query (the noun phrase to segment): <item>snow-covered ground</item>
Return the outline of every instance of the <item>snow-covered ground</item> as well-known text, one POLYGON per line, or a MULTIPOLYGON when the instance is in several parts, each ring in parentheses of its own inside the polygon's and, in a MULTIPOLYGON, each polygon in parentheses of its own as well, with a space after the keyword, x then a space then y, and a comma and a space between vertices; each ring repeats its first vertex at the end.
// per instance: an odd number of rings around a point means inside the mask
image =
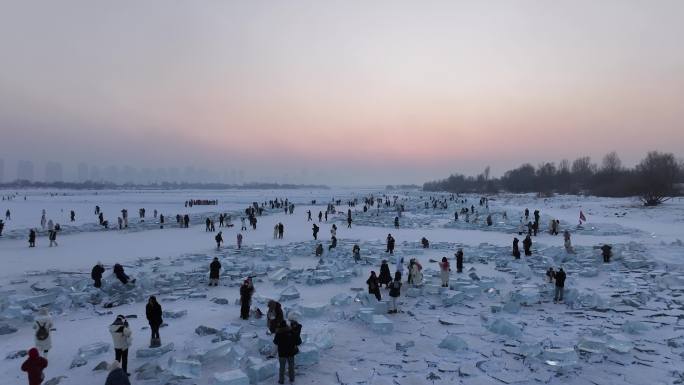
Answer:
POLYGON ((41 306, 49 308, 54 325, 46 379, 61 384, 103 384, 108 372, 92 370, 100 362, 113 360, 113 349, 79 358, 79 347, 100 342, 112 345, 108 327, 117 314, 128 315, 134 335, 128 366, 133 384, 211 384, 215 374, 235 370, 266 378, 259 383, 276 383, 272 336, 267 335, 264 319, 239 320, 238 286, 246 276, 254 276, 256 291, 252 306, 265 312, 268 299, 280 300, 282 294, 299 293, 299 298, 281 300, 286 314, 301 320, 305 340, 298 358, 297 384, 490 384, 494 383, 603 384, 669 384, 684 380, 684 302, 684 200, 676 199, 656 208, 642 208, 635 200, 566 196, 541 199, 528 195, 490 196, 489 207, 480 206, 475 195, 451 199, 449 194, 341 189, 326 190, 224 191, 58 191, 56 195, 41 191, 0 191, 0 195, 18 194, 12 201, 0 201, 1 220, 8 208, 12 215, 0 240, 0 375, 3 384, 26 384, 18 352, 33 346, 33 319, 41 306), (388 259, 393 272, 395 257, 385 253, 385 238, 390 232, 397 241, 395 256, 417 259, 423 265, 424 283, 413 288, 404 281, 398 314, 386 314, 387 289, 382 289, 383 303, 368 296, 365 282, 371 270, 379 271, 381 259, 388 259), (514 261, 510 246, 524 208, 541 210, 541 233, 533 239, 533 256, 514 261), (244 230, 243 250, 235 248, 241 212, 253 202, 262 202, 285 197, 295 204, 294 215, 269 207, 258 219, 257 230, 244 230), (148 295, 156 295, 166 313, 161 336, 163 348, 150 351, 144 308, 148 295), (27 248, 28 228, 39 228, 42 209, 65 229, 58 237, 59 246, 50 248, 42 230, 35 248, 27 248), (334 197, 343 201, 321 226, 319 239, 326 251, 321 260, 313 255, 315 246, 306 212, 311 209, 314 219, 334 197), (454 251, 464 248, 465 273, 452 272, 449 289, 440 288, 437 261, 445 255, 455 267, 454 251), (553 285, 544 281, 546 268, 562 266, 567 273, 564 304, 553 304, 553 285), (405 205, 398 229, 393 226, 397 206, 372 207, 364 213, 362 198, 372 194, 405 205), (570 229, 576 254, 567 254, 561 237, 547 233, 550 218, 561 220, 561 230, 570 229), (111 274, 112 264, 119 262, 137 280, 135 286, 123 287, 111 274), (208 265, 216 255, 223 265, 220 287, 208 287, 208 265), (89 270, 100 260, 107 269, 102 290, 93 288, 89 270), (217 231, 223 231, 225 245, 217 251, 213 233, 204 232, 205 217, 216 218, 217 231), (474 205, 477 212, 468 223, 454 220, 454 211, 474 205), (615 257, 604 265, 597 247, 610 242, 615 257), (183 207, 187 199, 218 199, 219 205, 183 207), (231 213, 235 227, 218 229, 218 213, 231 213), (129 213, 129 229, 117 230, 116 218, 125 207, 129 213), (101 228, 93 211, 98 204, 111 224, 108 230, 101 228), (187 230, 176 225, 175 214, 191 214, 191 226, 187 230), (346 224, 347 200, 360 199, 352 209, 354 221, 350 230, 346 224), (338 248, 328 252, 331 224, 337 224, 338 248), (430 197, 446 199, 448 208, 424 208, 430 197), (273 226, 281 221, 285 227, 284 240, 273 239, 273 226), (350 253, 354 243, 361 247, 362 263, 355 264, 350 253), (163 230, 152 216, 155 209, 167 218, 163 230), (580 230, 576 226, 580 208, 589 220, 580 230), (201 336, 195 331, 201 324, 218 332, 201 336), (146 208, 145 223, 139 221, 138 208, 146 208), (431 241, 429 250, 420 245, 421 236, 431 241), (485 217, 491 212, 495 224, 486 226, 485 217), (69 211, 76 211, 76 222, 69 222, 69 211))

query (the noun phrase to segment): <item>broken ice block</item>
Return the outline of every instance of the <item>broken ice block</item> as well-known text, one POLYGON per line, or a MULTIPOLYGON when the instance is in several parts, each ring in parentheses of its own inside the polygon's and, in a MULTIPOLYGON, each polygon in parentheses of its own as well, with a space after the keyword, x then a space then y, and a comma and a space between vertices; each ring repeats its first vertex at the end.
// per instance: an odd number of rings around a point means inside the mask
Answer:
POLYGON ((371 321, 370 325, 370 329, 378 333, 385 334, 390 334, 393 330, 393 322, 384 315, 373 315, 371 321))
POLYGON ((341 293, 332 297, 330 301, 331 305, 336 306, 341 306, 350 305, 352 302, 352 297, 346 294, 342 293, 341 293))
POLYGON ((319 363, 319 348, 312 344, 303 344, 299 346, 299 353, 295 357, 295 361, 296 365, 308 366, 319 363))
POLYGON ((281 292, 280 299, 280 301, 285 301, 292 300, 300 298, 300 294, 298 290, 297 290, 295 286, 289 286, 281 292))
POLYGON ((334 345, 334 341, 332 331, 331 329, 327 329, 315 335, 313 339, 313 343, 320 349, 326 350, 332 348, 334 345))
POLYGON ((486 326, 487 329, 494 333, 500 334, 516 338, 521 336, 522 332, 520 327, 506 320, 501 318, 497 318, 491 322, 486 326))
POLYGON ((157 348, 141 348, 136 351, 136 357, 141 358, 158 357, 171 351, 174 349, 174 343, 170 343, 157 348))
POLYGON ((225 327, 220 330, 219 334, 222 340, 229 340, 235 342, 240 341, 240 335, 242 331, 242 327, 238 325, 232 325, 232 324, 225 327))
POLYGON ((280 268, 269 275, 269 279, 273 282, 278 282, 284 280, 287 276, 289 272, 289 270, 285 268, 280 268))
POLYGON ((611 349, 619 353, 628 353, 633 347, 631 340, 627 337, 623 335, 619 334, 608 334, 606 346, 611 349))
POLYGON ((204 336, 217 334, 219 331, 216 329, 211 327, 203 326, 205 325, 200 325, 195 329, 195 333, 200 336, 204 336))
POLYGON ((589 337, 584 337, 580 339, 577 345, 577 349, 584 352, 600 354, 604 352, 606 347, 606 343, 604 341, 597 338, 589 337))
POLYGON ((428 284, 424 285, 424 290, 426 294, 439 294, 442 287, 440 285, 434 284, 428 284))
POLYGON ((395 346, 396 350, 399 351, 407 352, 410 347, 414 347, 415 346, 415 342, 411 340, 404 343, 397 342, 395 346))
POLYGON ((624 332, 630 334, 636 334, 647 331, 650 329, 647 325, 642 322, 638 321, 626 321, 622 326, 623 333, 624 332))
POLYGON ((246 354, 245 349, 238 345, 231 343, 224 343, 224 344, 209 350, 197 357, 200 362, 204 364, 211 362, 220 362, 229 367, 233 366, 234 367, 238 366, 240 361, 246 354))
POLYGON ((108 352, 110 348, 110 344, 103 342, 98 342, 90 344, 79 347, 78 352, 78 356, 87 360, 98 355, 108 352))
POLYGON ((194 360, 182 360, 171 357, 168 362, 169 366, 169 371, 175 376, 185 378, 199 378, 201 374, 201 362, 194 360))
POLYGON ((442 293, 441 297, 443 305, 447 306, 454 305, 461 303, 467 299, 465 293, 461 291, 449 291, 442 293))
POLYGON ((370 304, 373 306, 373 307, 375 314, 387 314, 389 307, 388 300, 384 300, 382 301, 376 301, 370 304))
POLYGON ((449 334, 441 341, 438 347, 454 351, 462 351, 467 350, 468 346, 464 340, 457 336, 453 334, 449 334))
POLYGON ((308 317, 318 317, 324 314, 327 309, 327 305, 322 303, 313 303, 311 304, 305 304, 300 306, 300 309, 303 316, 308 317))
POLYGON ((578 356, 576 351, 572 348, 548 348, 543 350, 542 357, 543 362, 552 367, 560 369, 577 365, 578 361, 578 356))
POLYGON ((247 374, 245 374, 242 370, 238 369, 228 371, 224 372, 214 373, 212 377, 212 384, 217 385, 250 385, 250 380, 247 374))
POLYGON ((255 384, 263 380, 273 377, 276 373, 276 360, 270 360, 264 361, 259 358, 255 358, 247 365, 247 375, 251 384, 255 384))
POLYGON ((180 310, 176 311, 168 310, 163 310, 165 311, 161 314, 166 318, 179 318, 184 316, 188 314, 188 310, 180 310))
POLYGON ((360 319, 365 322, 369 324, 372 320, 372 317, 375 313, 373 308, 360 308, 358 314, 360 319))

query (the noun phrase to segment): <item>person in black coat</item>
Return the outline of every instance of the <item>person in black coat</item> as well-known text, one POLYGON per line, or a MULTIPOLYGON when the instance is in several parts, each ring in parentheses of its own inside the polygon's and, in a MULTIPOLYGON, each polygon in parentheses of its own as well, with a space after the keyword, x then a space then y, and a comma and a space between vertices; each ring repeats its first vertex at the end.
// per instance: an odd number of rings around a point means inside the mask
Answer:
POLYGON ((523 246, 525 255, 528 256, 532 255, 531 248, 532 244, 531 235, 530 237, 529 233, 523 241, 523 246))
POLYGON ((383 284, 387 287, 389 287, 389 284, 392 280, 391 273, 388 265, 387 260, 383 260, 381 264, 380 271, 379 279, 378 280, 379 286, 382 286, 383 284))
POLYGON ((320 228, 314 222, 312 229, 314 240, 317 240, 317 236, 320 228))
POLYGON ((4 224, 3 220, 0 220, 0 236, 2 236, 2 233, 4 229, 5 224, 4 224))
POLYGON ((210 279, 209 286, 218 286, 219 276, 221 268, 222 267, 220 261, 219 263, 218 257, 214 257, 214 258, 210 265, 210 279))
POLYGON ((251 279, 247 278, 243 283, 240 288, 240 293, 241 313, 240 317, 245 320, 249 319, 249 314, 252 296, 254 292, 254 288, 251 282, 251 279))
POLYGON ((368 286, 368 290, 369 294, 374 294, 378 301, 382 301, 381 300, 380 288, 378 278, 376 275, 375 271, 371 271, 370 276, 366 282, 368 286))
POLYGON ((612 255, 612 248, 610 245, 606 244, 605 244, 599 249, 601 249, 604 263, 609 263, 612 255))
POLYGON ((329 246, 329 250, 336 248, 337 244, 337 238, 334 236, 332 236, 331 239, 331 244, 329 246))
POLYGON ((217 246, 217 250, 220 249, 221 243, 223 243, 223 240, 222 233, 220 230, 216 236, 215 235, 215 239, 217 246))
POLYGON ((555 273, 555 284, 554 303, 558 302, 563 301, 564 283, 566 279, 566 274, 561 266, 558 272, 555 273))
POLYGON ((110 366, 110 371, 106 379, 105 385, 130 385, 129 375, 122 369, 118 361, 114 361, 110 366))
POLYGON ((455 254, 456 260, 457 273, 462 273, 463 267, 463 257, 464 259, 463 251, 462 249, 458 249, 457 253, 455 254))
POLYGON ((101 287, 102 283, 101 281, 103 273, 105 272, 105 269, 100 261, 92 268, 91 275, 92 280, 93 279, 94 283, 94 287, 99 288, 101 287))
POLYGON ((29 247, 35 247, 36 233, 37 232, 33 229, 30 229, 28 243, 29 241, 29 247))
POLYGON ((513 255, 515 259, 519 259, 521 255, 519 249, 519 239, 516 237, 514 237, 513 244, 513 248, 512 255, 513 255))
POLYGON ((125 274, 123 266, 120 264, 116 263, 113 268, 113 271, 115 275, 119 280, 124 285, 128 283, 129 281, 133 283, 136 281, 132 280, 131 280, 129 276, 125 274))
POLYGON ((161 345, 159 333, 159 329, 163 323, 162 316, 162 309, 160 305, 157 301, 155 296, 150 296, 147 303, 146 308, 146 317, 150 326, 151 330, 151 337, 150 348, 162 346, 161 345))
POLYGON ((296 332, 293 331, 291 327, 288 326, 286 321, 282 320, 279 327, 278 327, 273 341, 275 345, 277 345, 279 360, 279 377, 278 384, 284 384, 285 365, 287 364, 288 368, 288 376, 291 383, 294 382, 295 375, 294 370, 294 357, 297 352, 297 346, 302 343, 301 337, 298 337, 296 332))
POLYGON ((389 294, 391 298, 390 309, 387 313, 398 313, 398 309, 397 305, 398 297, 400 296, 402 284, 401 281, 401 272, 395 272, 394 280, 390 285, 390 290, 389 294))

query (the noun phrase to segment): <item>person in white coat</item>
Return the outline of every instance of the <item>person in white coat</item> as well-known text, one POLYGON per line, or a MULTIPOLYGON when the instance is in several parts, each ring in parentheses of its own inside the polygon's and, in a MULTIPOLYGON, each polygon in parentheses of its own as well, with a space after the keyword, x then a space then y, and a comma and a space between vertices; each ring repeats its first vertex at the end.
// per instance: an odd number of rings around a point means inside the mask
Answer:
POLYGON ((122 368, 125 373, 128 373, 127 369, 128 357, 128 350, 132 343, 132 333, 126 318, 122 315, 118 315, 115 321, 110 325, 109 330, 112 336, 115 353, 115 359, 120 363, 122 368))
POLYGON ((34 331, 35 343, 36 348, 46 357, 51 347, 51 330, 53 327, 52 319, 50 317, 47 309, 41 309, 39 316, 35 318, 33 326, 34 331))
POLYGON ((411 283, 415 286, 420 286, 422 283, 423 277, 422 270, 422 266, 418 261, 414 259, 412 264, 411 262, 410 267, 411 265, 409 273, 411 278, 411 283))

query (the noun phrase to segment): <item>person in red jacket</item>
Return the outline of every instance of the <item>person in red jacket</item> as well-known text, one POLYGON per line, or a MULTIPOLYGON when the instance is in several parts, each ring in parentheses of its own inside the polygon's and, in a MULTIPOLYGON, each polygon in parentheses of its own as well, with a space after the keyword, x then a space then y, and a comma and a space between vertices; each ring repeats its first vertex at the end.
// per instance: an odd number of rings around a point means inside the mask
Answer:
POLYGON ((41 356, 36 348, 31 348, 28 352, 28 357, 26 361, 25 360, 21 367, 21 370, 27 372, 28 376, 28 381, 29 385, 39 385, 43 382, 44 376, 43 370, 48 366, 48 360, 41 356))

